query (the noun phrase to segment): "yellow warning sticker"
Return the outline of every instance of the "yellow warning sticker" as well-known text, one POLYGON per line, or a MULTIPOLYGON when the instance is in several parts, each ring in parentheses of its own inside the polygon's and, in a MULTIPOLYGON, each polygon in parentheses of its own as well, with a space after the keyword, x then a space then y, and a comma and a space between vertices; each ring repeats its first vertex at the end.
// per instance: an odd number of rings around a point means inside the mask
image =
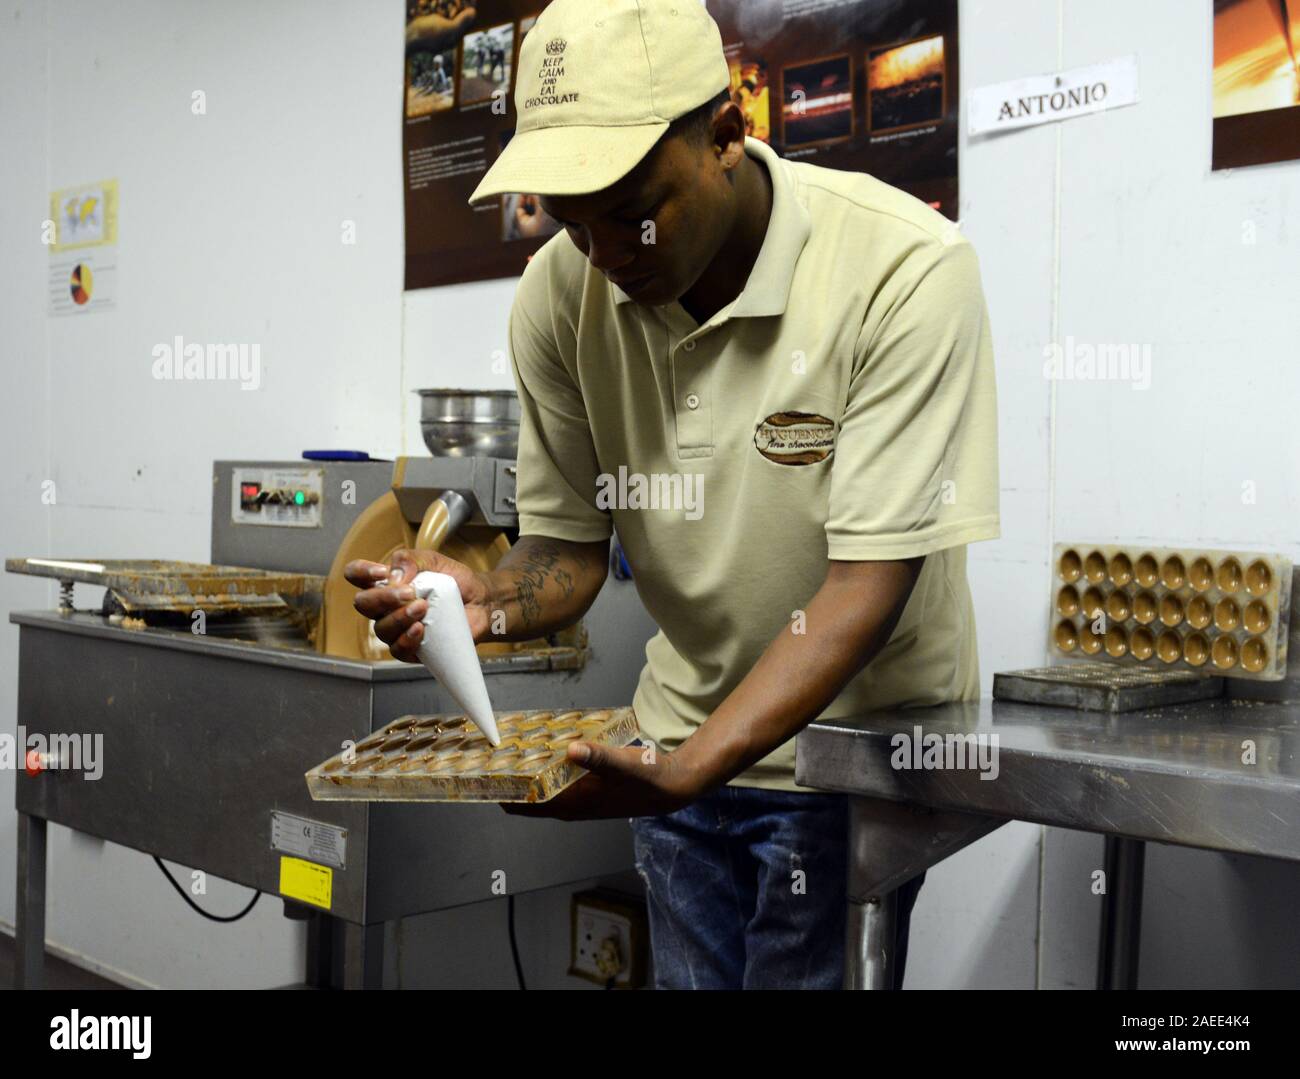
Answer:
POLYGON ((282 856, 280 862, 280 875, 279 890, 282 895, 329 910, 332 902, 332 869, 294 857, 282 856))

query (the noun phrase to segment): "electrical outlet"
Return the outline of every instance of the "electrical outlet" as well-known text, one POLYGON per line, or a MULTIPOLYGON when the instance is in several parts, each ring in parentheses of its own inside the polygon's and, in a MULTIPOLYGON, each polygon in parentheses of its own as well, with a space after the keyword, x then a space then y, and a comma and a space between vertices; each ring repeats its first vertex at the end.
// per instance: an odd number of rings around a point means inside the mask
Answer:
POLYGON ((620 988, 639 988, 644 985, 648 933, 644 902, 606 888, 574 894, 571 906, 571 959, 569 973, 607 987, 620 988))

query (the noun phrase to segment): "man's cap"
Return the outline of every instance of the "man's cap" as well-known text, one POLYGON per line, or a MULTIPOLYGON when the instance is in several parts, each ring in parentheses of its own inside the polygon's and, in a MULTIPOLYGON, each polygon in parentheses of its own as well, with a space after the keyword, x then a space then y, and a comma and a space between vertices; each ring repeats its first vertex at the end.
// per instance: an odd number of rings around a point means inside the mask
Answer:
POLYGON ((515 106, 518 119, 515 133, 469 199, 471 205, 511 192, 551 195, 581 195, 603 190, 630 172, 657 142, 671 121, 701 105, 731 85, 718 27, 700 0, 553 0, 524 37, 516 77, 515 106))

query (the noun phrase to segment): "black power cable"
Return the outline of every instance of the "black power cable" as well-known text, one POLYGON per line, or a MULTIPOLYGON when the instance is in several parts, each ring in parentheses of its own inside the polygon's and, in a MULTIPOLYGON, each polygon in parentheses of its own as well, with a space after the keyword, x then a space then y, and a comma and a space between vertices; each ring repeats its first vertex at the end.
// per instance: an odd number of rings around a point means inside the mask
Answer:
POLYGON ((153 855, 153 859, 163 874, 186 903, 200 915, 215 922, 228 923, 239 920, 246 916, 256 904, 263 893, 259 890, 255 891, 252 898, 243 910, 234 915, 226 916, 214 915, 204 910, 194 902, 184 889, 168 870, 160 858, 153 855))
POLYGON ((526 990, 526 986, 517 941, 515 921, 515 894, 509 894, 507 907, 508 915, 508 931, 512 957, 519 990, 526 990))

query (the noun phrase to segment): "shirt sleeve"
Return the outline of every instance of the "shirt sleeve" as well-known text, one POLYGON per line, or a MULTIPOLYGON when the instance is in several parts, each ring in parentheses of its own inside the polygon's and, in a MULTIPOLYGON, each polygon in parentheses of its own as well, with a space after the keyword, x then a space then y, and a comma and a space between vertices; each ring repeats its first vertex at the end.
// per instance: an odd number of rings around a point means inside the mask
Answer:
POLYGON ((596 507, 597 478, 600 473, 588 416, 580 388, 561 360, 554 334, 539 327, 525 311, 523 281, 509 316, 510 357, 521 409, 516 494, 520 534, 537 534, 575 542, 590 542, 608 538, 613 532, 609 513, 596 507))
POLYGON ((847 400, 834 451, 826 531, 829 558, 839 560, 889 560, 913 557, 979 540, 996 538, 999 534, 996 396, 991 336, 976 254, 963 238, 956 243, 927 245, 904 260, 875 301, 884 314, 867 318, 857 342, 847 400))

